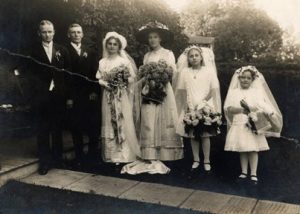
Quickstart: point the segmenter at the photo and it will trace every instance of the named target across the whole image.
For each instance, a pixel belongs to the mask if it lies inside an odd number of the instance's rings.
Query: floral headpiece
[[[163,42],[170,42],[174,40],[174,36],[173,34],[166,25],[161,23],[157,21],[152,21],[143,26],[139,28],[137,34],[136,32],[136,37],[139,42],[147,44],[148,42],[148,37],[149,33],[154,32],[158,32],[159,34],[162,38]]]
[[[169,28],[165,25],[155,20],[154,22],[150,22],[143,26],[138,29],[138,31],[141,31],[145,29],[152,28],[157,28],[167,30],[169,30]]]
[[[190,50],[194,49],[198,50],[202,55],[202,50],[199,46],[195,45],[191,45],[189,46],[185,49],[183,53],[186,55],[187,55]]]
[[[254,78],[260,77],[259,76],[259,72],[255,66],[247,65],[249,66],[244,66],[236,70],[235,73],[239,75],[238,76],[242,75],[243,72],[247,70],[253,71],[255,75]]]

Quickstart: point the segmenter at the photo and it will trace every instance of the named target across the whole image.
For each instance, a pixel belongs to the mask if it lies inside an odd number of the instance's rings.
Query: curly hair
[[[245,69],[247,70],[244,70],[240,73],[242,74],[246,72],[250,72],[252,79],[253,80],[255,80],[257,76],[257,73],[254,71],[250,69]]]
[[[109,41],[113,39],[116,40],[117,44],[118,42],[119,50],[123,49],[122,48],[122,44],[119,38],[115,37],[116,36],[113,36],[109,37],[106,41],[105,47],[106,46],[108,46],[106,45],[110,42]]]

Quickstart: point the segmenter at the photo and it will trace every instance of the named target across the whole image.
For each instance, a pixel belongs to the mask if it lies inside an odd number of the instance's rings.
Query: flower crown
[[[184,54],[187,55],[190,50],[194,49],[198,50],[202,55],[202,50],[199,46],[195,45],[191,45],[189,46],[184,50]]]
[[[169,28],[165,25],[157,21],[153,21],[155,22],[150,22],[143,26],[138,29],[138,31],[141,31],[148,28],[158,28],[166,30],[169,30]]]
[[[253,72],[254,72],[254,78],[260,77],[259,76],[259,72],[255,66],[247,65],[249,66],[244,66],[236,70],[235,73],[239,75],[238,76],[242,75],[243,72],[247,70],[249,70]]]

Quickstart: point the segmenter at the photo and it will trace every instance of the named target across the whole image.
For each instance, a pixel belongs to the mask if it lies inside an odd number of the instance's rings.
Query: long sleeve
[[[173,68],[174,74],[177,70],[176,66],[176,62],[175,57],[172,51],[169,51],[169,55],[168,58],[169,60],[168,61],[169,65]]]
[[[96,79],[97,77],[99,84],[102,86],[104,86],[108,83],[103,79],[103,75],[102,73],[103,65],[102,67],[103,60],[100,60],[99,62],[99,66],[96,74]]]

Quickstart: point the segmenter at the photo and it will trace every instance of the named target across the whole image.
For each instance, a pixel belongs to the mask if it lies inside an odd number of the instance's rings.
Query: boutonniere
[[[56,51],[55,56],[58,61],[59,61],[60,57],[61,59],[61,55],[60,51]]]
[[[89,57],[88,56],[88,53],[86,52],[85,52],[81,55],[85,58]]]

